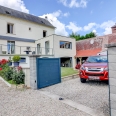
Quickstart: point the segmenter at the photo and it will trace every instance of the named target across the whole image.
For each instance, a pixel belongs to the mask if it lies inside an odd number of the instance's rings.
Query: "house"
[[[76,59],[77,64],[78,62],[82,62],[82,61],[87,59],[88,56],[95,55],[107,55],[107,48],[105,48],[105,44],[109,44],[116,43],[116,23],[112,28],[111,26],[112,32],[112,34],[110,34],[102,36],[97,36],[93,38],[82,40],[76,42],[76,57],[75,55]]]
[[[0,24],[1,28],[0,35],[0,59],[4,58],[8,59],[8,58],[13,56],[14,55],[19,55],[21,56],[20,65],[24,67],[28,67],[30,66],[29,62],[29,58],[28,55],[31,54],[36,54],[40,55],[41,58],[45,57],[52,58],[52,57],[61,59],[61,66],[70,67],[74,67],[75,65],[75,59],[74,57],[76,53],[76,48],[75,39],[69,38],[64,36],[56,35],[55,32],[55,28],[47,19],[46,17],[45,19],[29,14],[25,13],[15,10],[2,6],[0,6]]]

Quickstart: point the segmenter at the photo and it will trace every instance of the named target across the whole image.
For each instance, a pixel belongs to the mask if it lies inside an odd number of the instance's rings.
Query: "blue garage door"
[[[60,59],[58,58],[37,58],[37,85],[38,89],[48,86],[62,82],[61,81],[61,76],[60,63]]]

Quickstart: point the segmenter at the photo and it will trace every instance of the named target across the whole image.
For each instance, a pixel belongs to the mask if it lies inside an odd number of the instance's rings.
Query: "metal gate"
[[[60,63],[60,59],[58,58],[37,58],[37,87],[38,89],[49,86],[55,84],[60,83],[61,81],[61,76]]]

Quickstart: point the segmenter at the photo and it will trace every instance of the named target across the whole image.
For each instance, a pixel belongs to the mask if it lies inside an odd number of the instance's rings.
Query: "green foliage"
[[[15,62],[19,62],[20,60],[20,56],[18,55],[14,55],[16,56],[13,56],[12,60]]]
[[[80,35],[73,32],[71,33],[73,34],[69,35],[71,38],[75,38],[77,42],[80,38]]]
[[[0,70],[0,76],[9,82],[9,81],[16,84],[24,84],[25,74],[22,69],[21,67],[15,67],[17,68],[13,67],[14,68],[7,66],[9,65],[4,65],[2,68],[2,70]]]
[[[4,79],[8,81],[8,80],[12,80],[13,70],[13,68],[7,67],[4,69]]]
[[[18,71],[15,69],[12,76],[12,80],[17,84],[22,84],[20,83],[24,84],[24,80],[25,76],[24,72],[22,70]]]
[[[91,32],[87,34],[84,36],[82,35],[81,37],[79,34],[72,32],[72,34],[68,36],[75,39],[77,40],[75,41],[77,41],[90,38],[95,37],[96,37],[95,33]]]
[[[8,62],[12,62],[11,56],[10,58],[9,56]]]

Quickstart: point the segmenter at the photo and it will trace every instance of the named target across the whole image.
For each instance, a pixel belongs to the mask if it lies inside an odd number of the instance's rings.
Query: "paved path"
[[[90,115],[68,105],[58,100],[53,99],[49,97],[44,94],[42,94],[42,92],[38,90],[30,90],[32,89],[24,90],[20,90],[12,89],[8,87],[0,80],[0,116],[90,116]]]

